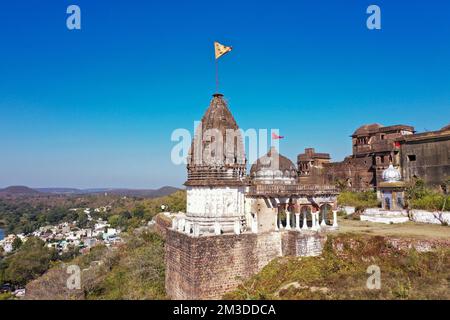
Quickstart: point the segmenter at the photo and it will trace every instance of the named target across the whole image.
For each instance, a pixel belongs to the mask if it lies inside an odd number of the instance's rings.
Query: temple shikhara
[[[285,255],[308,256],[320,254],[327,234],[338,229],[337,214],[338,184],[352,190],[376,190],[382,204],[382,209],[366,219],[383,219],[386,214],[391,219],[403,219],[404,191],[404,181],[420,176],[427,184],[437,185],[442,177],[450,174],[450,168],[448,152],[450,145],[450,126],[431,132],[417,134],[413,127],[405,125],[384,126],[375,124],[361,126],[351,136],[354,153],[340,162],[332,162],[329,153],[316,153],[313,148],[308,148],[298,156],[296,165],[273,146],[254,163],[248,164],[245,154],[243,139],[239,128],[222,94],[214,94],[209,106],[194,136],[187,161],[187,208],[186,213],[176,213],[166,237],[166,290],[171,299],[199,299],[218,298],[258,271],[274,258]]]

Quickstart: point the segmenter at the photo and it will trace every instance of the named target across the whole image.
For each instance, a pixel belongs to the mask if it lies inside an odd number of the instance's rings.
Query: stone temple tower
[[[218,234],[222,232],[239,232],[245,222],[245,212],[244,197],[246,178],[246,163],[245,152],[242,137],[238,126],[227,105],[222,94],[214,94],[209,106],[196,130],[189,153],[187,166],[188,176],[185,184],[187,191],[187,209],[184,230],[195,235],[206,234]]]

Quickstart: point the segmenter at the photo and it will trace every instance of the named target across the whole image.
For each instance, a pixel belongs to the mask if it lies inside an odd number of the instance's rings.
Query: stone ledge
[[[360,215],[360,219],[361,221],[365,221],[377,223],[392,224],[404,223],[409,221],[409,217],[399,216],[378,216]]]

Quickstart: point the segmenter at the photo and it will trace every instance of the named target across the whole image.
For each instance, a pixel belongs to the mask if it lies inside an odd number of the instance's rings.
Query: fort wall
[[[439,186],[450,174],[450,133],[445,134],[435,134],[430,137],[425,136],[423,137],[419,137],[405,141],[402,145],[402,162],[401,164],[404,180],[409,181],[416,177],[423,179],[427,184],[432,185]]]
[[[166,292],[173,299],[219,299],[224,293],[237,287],[239,283],[256,273],[271,260],[281,255],[281,233],[252,234],[208,236],[195,238],[183,233],[168,230],[166,240]]]
[[[293,231],[269,232],[256,234],[252,233],[246,233],[238,235],[230,234],[215,236],[194,237],[169,229],[166,233],[166,292],[171,299],[220,299],[224,293],[234,289],[242,282],[258,272],[274,258],[284,255],[297,255],[306,256],[317,255],[321,253],[326,236],[317,233],[305,234]]]

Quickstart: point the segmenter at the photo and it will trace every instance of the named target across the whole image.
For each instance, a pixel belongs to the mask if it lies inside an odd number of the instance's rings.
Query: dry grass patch
[[[408,222],[401,224],[388,224],[374,223],[363,221],[347,219],[339,219],[339,233],[350,233],[365,234],[385,236],[400,236],[418,238],[441,238],[450,239],[450,227],[446,226],[430,224],[425,224],[412,222]]]
[[[290,300],[319,299],[450,299],[449,281],[450,277],[450,249],[442,249],[425,253],[420,253],[412,249],[406,251],[393,248],[387,240],[380,236],[373,236],[349,234],[343,234],[328,237],[322,257],[284,257],[273,260],[259,273],[247,281],[236,290],[226,294],[223,298],[232,299],[286,299]],[[381,270],[381,290],[369,290],[366,285],[368,277],[367,268],[371,265],[378,265]]]

